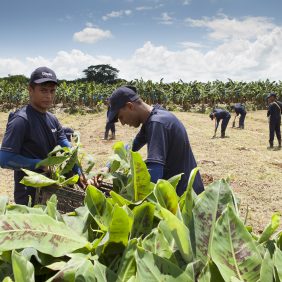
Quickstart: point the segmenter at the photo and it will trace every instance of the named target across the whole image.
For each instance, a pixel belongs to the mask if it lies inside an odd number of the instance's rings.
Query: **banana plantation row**
[[[265,98],[268,92],[275,92],[279,97],[282,92],[282,82],[270,81],[270,80],[250,82],[239,82],[229,79],[227,83],[218,80],[204,83],[196,81],[186,83],[181,81],[169,83],[147,81],[142,80],[134,80],[129,82],[120,80],[114,84],[99,84],[91,82],[79,81],[61,81],[57,91],[55,104],[61,103],[63,107],[69,108],[76,107],[88,107],[93,108],[101,106],[106,100],[113,90],[122,85],[129,84],[136,86],[142,99],[149,104],[161,103],[165,106],[179,107],[181,110],[188,111],[195,105],[205,105],[211,107],[218,104],[230,104],[236,102],[243,102],[249,105],[250,110],[262,109],[266,106]],[[21,80],[4,78],[0,79],[0,104],[3,110],[14,108],[26,104],[28,97],[27,83]],[[204,111],[204,107],[199,107],[199,111]]]

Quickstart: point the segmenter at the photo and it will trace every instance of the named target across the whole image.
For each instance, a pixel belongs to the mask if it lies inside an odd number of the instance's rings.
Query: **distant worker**
[[[215,119],[215,129],[214,134],[212,138],[215,138],[216,136],[217,129],[219,125],[219,123],[222,119],[221,128],[221,138],[225,138],[226,137],[225,132],[228,124],[231,117],[230,113],[226,110],[220,109],[214,109],[212,113],[210,115],[211,120]]]
[[[136,88],[132,86],[123,86],[116,89],[112,94],[110,98],[110,103],[109,122],[115,122],[120,121],[122,125],[128,125],[137,128],[142,125],[140,130],[133,142],[132,151],[139,151],[147,143],[147,157],[146,164],[151,177],[151,181],[156,183],[158,179],[168,179],[183,172],[183,174],[177,186],[176,191],[180,197],[186,191],[188,180],[191,172],[197,165],[191,147],[185,127],[177,117],[168,111],[158,106],[153,106],[149,105],[142,100],[138,94]],[[198,171],[194,181],[193,188],[197,195],[204,191],[204,186],[200,175]]]
[[[281,122],[282,102],[277,101],[275,93],[269,93],[267,97],[267,101],[269,105],[268,108],[267,116],[269,119],[269,147],[267,148],[271,149],[273,148],[274,136],[275,132],[278,142],[278,149],[281,149],[281,132],[280,128]]]
[[[110,110],[109,99],[107,99],[107,118],[105,130],[104,136],[104,140],[108,140],[109,131],[111,131],[111,139],[114,140],[115,140],[115,130],[116,132],[115,126],[115,122],[110,122],[109,119],[109,114]]]
[[[233,127],[235,127],[236,116],[237,118],[240,114],[239,121],[239,127],[240,129],[244,129],[244,123],[247,112],[246,113],[245,107],[244,105],[240,103],[236,103],[235,105],[230,108],[235,111],[235,115],[234,120],[232,126]]]

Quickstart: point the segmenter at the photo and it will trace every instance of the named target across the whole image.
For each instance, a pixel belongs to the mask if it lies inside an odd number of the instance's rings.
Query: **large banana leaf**
[[[135,254],[137,246],[137,239],[133,239],[128,242],[128,245],[125,250],[121,259],[117,273],[119,282],[127,282],[130,278],[135,277],[137,269],[136,261],[135,258]]]
[[[144,250],[143,248],[137,247],[136,257],[137,267],[137,281],[144,282],[153,281],[169,281],[182,282],[180,281],[187,282],[194,282],[193,278],[188,276],[189,275],[175,264],[171,263],[170,261],[163,258],[154,254]]]
[[[30,214],[8,214],[4,215],[0,215],[0,252],[2,251],[32,247],[43,253],[49,254],[54,257],[58,257],[84,247],[90,247],[90,243],[84,238],[78,235],[63,223],[57,221],[46,215]]]
[[[184,204],[182,210],[183,220],[185,224],[189,227],[190,224],[192,219],[192,211],[194,204],[193,195],[192,197],[193,189],[193,184],[197,173],[199,169],[198,166],[191,171],[188,182],[187,188],[185,192],[185,199]]]
[[[262,263],[261,269],[260,272],[260,277],[259,282],[269,281],[273,281],[274,268],[274,264],[273,259],[272,259],[269,251],[267,250],[266,250]]]
[[[36,168],[43,167],[52,166],[61,164],[69,158],[68,156],[51,156],[47,157],[47,158],[43,160],[38,163],[37,162]]]
[[[169,211],[163,208],[161,208],[161,215],[163,218],[163,224],[166,225],[167,229],[170,230],[171,235],[175,241],[175,243],[177,246],[182,256],[186,263],[190,263],[193,259],[193,255],[190,238],[189,231],[189,230],[185,224]],[[163,230],[163,226],[161,224],[160,226],[161,230]]]
[[[233,276],[240,280],[251,282],[255,282],[259,279],[262,260],[261,256],[256,246],[256,242],[255,241],[247,230],[242,222],[234,211],[234,208],[229,205],[228,206],[216,223],[213,235],[211,247],[211,256],[218,268],[223,278],[227,281]]]
[[[174,249],[174,245],[169,244],[161,229],[160,228],[156,228],[143,240],[142,245],[142,247],[146,250],[159,256],[167,259],[172,260],[173,256]]]
[[[271,221],[266,227],[260,237],[258,241],[258,243],[262,243],[266,241],[272,236],[279,226],[280,224],[280,217],[281,217],[279,213],[274,213],[272,216]]]
[[[88,184],[86,191],[86,193],[85,202],[91,214],[99,226],[102,230],[107,231],[111,220],[111,215],[113,207],[112,206],[107,200],[103,193],[99,190],[93,186],[89,185]]]
[[[135,207],[133,211],[134,216],[134,220],[133,225],[131,231],[131,235],[130,233],[131,238],[137,238],[141,236],[145,236],[150,233],[152,229],[154,216],[155,206],[151,203],[144,203],[139,206]]]
[[[19,182],[22,184],[27,186],[38,187],[44,187],[56,184],[58,183],[58,180],[54,180],[47,177],[39,173],[33,172],[25,169],[21,169],[29,176],[24,176],[24,178]]]
[[[277,274],[281,282],[282,280],[282,251],[278,248],[276,246],[276,249],[274,255],[274,265],[277,271]]]
[[[33,282],[35,281],[34,274],[34,267],[32,263],[28,261],[25,257],[21,255],[17,252],[14,250],[13,249],[12,256],[12,263],[13,271],[15,282]]]
[[[137,201],[142,200],[152,192],[154,187],[150,182],[150,175],[149,173],[146,165],[142,159],[141,155],[137,152],[131,152],[131,170],[134,193],[134,199],[135,203]]]
[[[195,238],[196,250],[196,257],[202,260],[203,263],[206,264],[208,257],[210,253],[210,245],[216,220],[221,214],[225,207],[229,204],[233,205],[233,194],[228,184],[225,180],[221,180],[209,185],[206,189],[197,200],[193,209],[194,222],[194,228],[190,227],[190,231],[195,233],[191,238]],[[193,241],[190,242],[194,245]]]
[[[160,205],[168,210],[174,214],[176,214],[178,206],[178,197],[176,193],[175,189],[168,181],[164,180],[158,180],[158,181],[154,189],[154,194]]]

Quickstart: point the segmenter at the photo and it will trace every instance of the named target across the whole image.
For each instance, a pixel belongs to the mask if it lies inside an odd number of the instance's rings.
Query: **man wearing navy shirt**
[[[235,118],[240,115],[239,120],[239,127],[240,129],[244,129],[244,123],[246,115],[245,105],[244,107],[244,105],[240,103],[236,103],[235,105],[231,107],[235,112],[236,115]],[[234,122],[235,124],[235,119]]]
[[[267,100],[269,104],[267,115],[269,119],[269,147],[267,148],[271,149],[273,148],[274,136],[275,132],[278,142],[278,148],[280,151],[281,147],[281,132],[280,128],[281,124],[282,102],[277,101],[275,93],[269,93],[267,97]]]
[[[168,179],[178,174],[183,173],[182,177],[177,187],[176,191],[179,196],[185,192],[190,174],[190,173],[197,165],[191,148],[186,130],[183,124],[171,113],[159,106],[154,107],[147,104],[140,98],[135,87],[131,86],[122,86],[115,90],[109,99],[110,103],[109,122],[116,122],[118,119],[122,123],[136,128],[142,125],[140,130],[133,142],[132,150],[137,151],[147,144],[147,157],[146,164],[151,177],[151,181],[156,183],[158,179]],[[198,171],[193,186],[194,191],[199,194],[205,189]]]
[[[221,109],[214,109],[212,113],[210,115],[211,120],[215,119],[215,131],[213,137],[214,139],[216,136],[217,129],[221,120],[222,120],[221,127],[221,138],[225,138],[225,132],[229,121],[231,117],[230,113],[228,111]]]
[[[28,88],[30,101],[29,104],[9,115],[8,121],[0,152],[0,166],[4,168],[9,168],[14,170],[14,179],[15,183],[14,190],[14,199],[16,203],[27,205],[29,200],[30,195],[34,205],[35,193],[35,188],[25,186],[19,182],[25,175],[21,168],[26,168],[34,171],[36,164],[46,157],[49,152],[53,150],[56,145],[71,147],[62,128],[57,118],[47,110],[52,106],[58,82],[54,71],[46,67],[39,67],[31,75]],[[43,172],[40,169],[36,172]],[[76,172],[79,172],[78,167]]]

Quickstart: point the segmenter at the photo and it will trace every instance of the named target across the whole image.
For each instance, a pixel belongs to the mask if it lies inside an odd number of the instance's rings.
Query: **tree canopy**
[[[115,68],[108,64],[102,64],[100,65],[92,65],[87,68],[88,69],[83,70],[86,76],[86,80],[88,81],[92,81],[98,83],[111,83],[115,81],[118,77],[118,74],[119,70]]]

